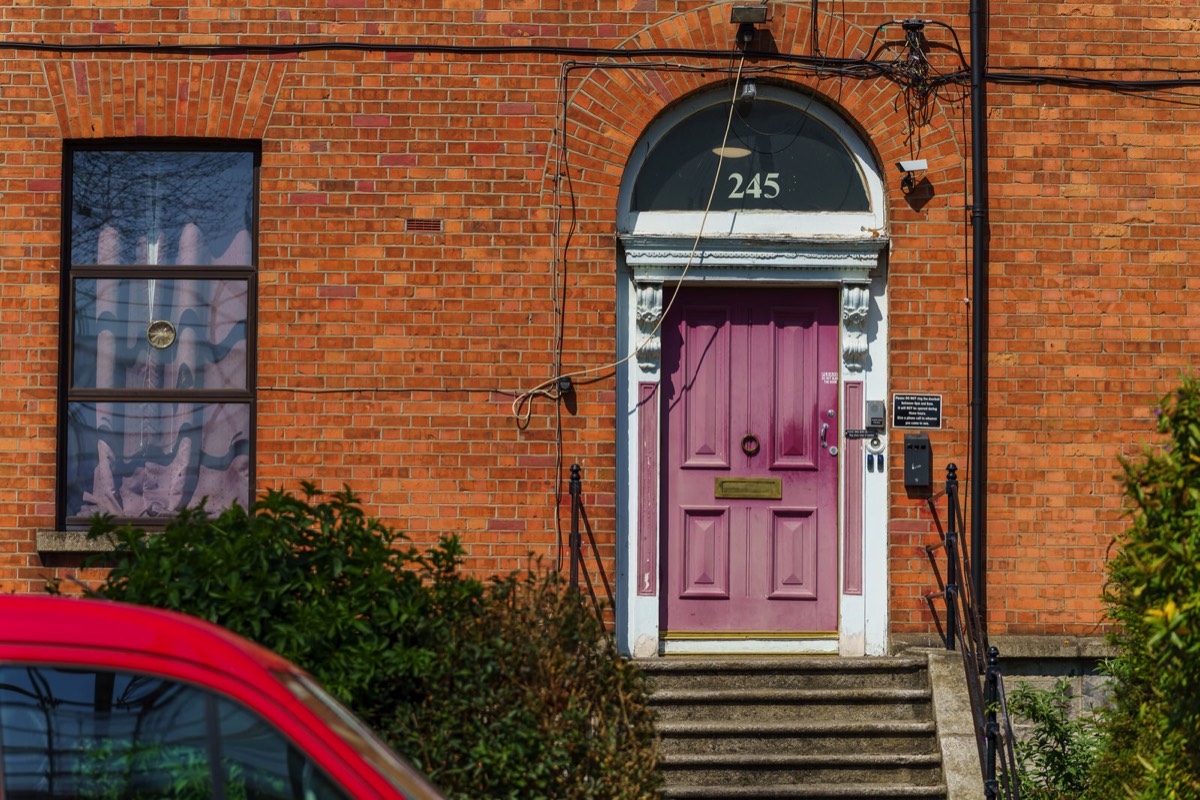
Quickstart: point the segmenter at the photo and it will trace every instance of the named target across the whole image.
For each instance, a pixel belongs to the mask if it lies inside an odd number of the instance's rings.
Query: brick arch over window
[[[262,139],[287,69],[285,64],[256,61],[157,61],[80,60],[48,63],[45,77],[64,139],[139,137],[182,137],[238,139]]]

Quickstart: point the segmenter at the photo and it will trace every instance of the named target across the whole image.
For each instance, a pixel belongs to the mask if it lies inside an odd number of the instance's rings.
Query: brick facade
[[[735,31],[727,4],[609,0],[599,3],[469,2],[410,9],[382,0],[230,2],[130,0],[118,3],[11,3],[0,11],[0,496],[0,591],[33,592],[75,560],[36,552],[36,532],[55,528],[64,140],[191,137],[261,141],[258,249],[256,477],[259,490],[310,480],[327,489],[350,485],[374,512],[422,543],[457,533],[480,574],[520,567],[529,552],[553,554],[568,522],[567,465],[585,466],[584,505],[599,559],[587,565],[598,586],[613,587],[617,546],[616,382],[611,368],[579,380],[573,403],[533,397],[527,426],[513,419],[513,399],[554,375],[559,323],[563,368],[575,373],[617,361],[616,220],[622,172],[639,137],[663,110],[706,87],[727,86]],[[1197,89],[1122,94],[1111,88],[995,83],[989,86],[991,267],[989,595],[994,633],[1084,635],[1103,629],[1100,591],[1107,546],[1123,523],[1117,461],[1153,439],[1153,409],[1200,353],[1194,310],[1200,287],[1190,268],[1198,231]],[[793,65],[758,78],[814,93],[870,143],[888,185],[888,391],[941,393],[946,426],[932,435],[938,476],[948,461],[968,464],[970,285],[968,109],[961,89],[945,87],[915,126],[898,86],[882,77],[841,76]],[[990,70],[1096,68],[1136,80],[1188,65],[1200,42],[1200,23],[1164,2],[1031,4],[992,0]],[[930,630],[923,594],[933,583],[922,550],[935,534],[928,510],[900,482],[901,435],[889,441],[889,625],[894,634]],[[966,2],[819,4],[820,51],[831,58],[865,58],[880,23],[917,16],[947,24],[967,43]],[[754,47],[811,55],[810,2],[774,3],[772,20]],[[470,50],[513,45],[571,48],[682,48],[713,53],[621,60],[586,54]],[[193,45],[194,51],[14,50],[13,43]],[[894,162],[913,156],[930,163],[925,196],[902,195]],[[931,57],[944,72],[956,68],[949,31],[930,26]],[[253,46],[331,41],[362,47],[265,52]],[[630,63],[669,62],[704,70],[628,69]],[[781,66],[765,55],[749,66]]]

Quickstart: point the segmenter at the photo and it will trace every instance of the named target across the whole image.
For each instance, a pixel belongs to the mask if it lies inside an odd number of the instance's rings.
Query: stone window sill
[[[73,531],[39,530],[36,534],[36,549],[39,554],[46,553],[81,554],[110,552],[115,549],[116,540],[110,536],[88,539],[88,531]]]

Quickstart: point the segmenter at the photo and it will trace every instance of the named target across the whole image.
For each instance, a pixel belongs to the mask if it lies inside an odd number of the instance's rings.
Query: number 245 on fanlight
[[[781,173],[775,172],[755,173],[748,178],[737,173],[728,174],[727,178],[735,183],[728,196],[731,199],[742,199],[747,196],[758,198],[771,199],[777,197],[780,193],[780,186],[777,180]]]

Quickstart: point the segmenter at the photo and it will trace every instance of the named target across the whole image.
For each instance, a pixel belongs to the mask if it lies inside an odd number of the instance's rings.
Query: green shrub
[[[1039,690],[1022,681],[1008,698],[1008,708],[1014,717],[1030,724],[1028,731],[1016,743],[1015,747],[1020,795],[1023,800],[1078,800],[1088,797],[1092,769],[1101,743],[1095,718],[1090,712],[1072,718],[1070,680],[1059,679],[1051,690]]]
[[[609,636],[577,592],[568,592],[554,574],[530,574],[523,581],[511,576],[493,582],[478,616],[457,627],[452,645],[440,651],[426,703],[401,709],[384,728],[419,765],[462,798],[552,798],[566,800],[629,800],[658,796],[656,738],[643,680],[636,668],[618,656]]]
[[[461,550],[455,539],[446,539],[425,553],[402,543],[402,537],[365,513],[349,489],[322,498],[306,483],[303,497],[270,491],[248,512],[235,506],[212,518],[202,510],[185,510],[156,535],[97,518],[90,535],[113,537],[117,548],[102,558],[112,568],[95,592],[111,599],[175,610],[207,619],[274,650],[309,671],[454,798],[640,798],[657,796],[655,739],[642,681],[634,667],[619,658],[607,633],[575,593],[567,593],[552,575],[511,576],[486,584],[460,575]]]
[[[112,568],[96,591],[107,598],[179,611],[209,620],[261,644],[306,668],[343,701],[359,710],[369,707],[373,698],[391,695],[390,684],[400,679],[407,685],[433,662],[435,642],[444,637],[448,619],[439,606],[472,605],[482,595],[482,584],[458,579],[453,572],[460,552],[457,543],[448,539],[425,555],[399,544],[400,538],[378,521],[367,517],[349,490],[333,494],[317,503],[315,488],[305,484],[303,498],[280,492],[267,493],[249,513],[235,505],[213,518],[200,509],[183,511],[154,536],[129,526],[117,528],[107,519],[98,519],[90,535],[115,537],[116,551],[103,557]]]
[[[1124,464],[1125,491],[1133,509],[1130,527],[1117,539],[1117,551],[1110,563],[1105,597],[1110,618],[1117,623],[1113,641],[1120,653],[1110,665],[1113,682],[1113,707],[1104,720],[1108,741],[1095,776],[1096,797],[1200,798],[1200,467],[1200,381],[1193,377],[1164,402],[1157,429],[1168,438],[1167,446]]]

